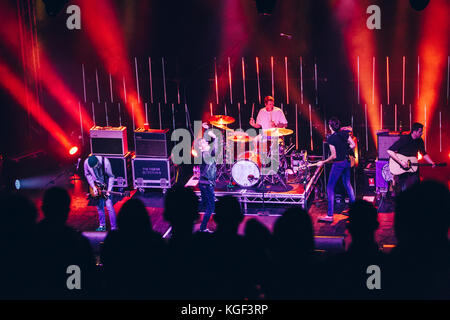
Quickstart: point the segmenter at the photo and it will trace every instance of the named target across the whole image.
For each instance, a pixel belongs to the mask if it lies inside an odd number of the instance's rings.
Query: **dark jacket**
[[[199,184],[207,184],[215,186],[215,184],[217,173],[216,162],[214,158],[218,150],[217,139],[212,138],[212,144],[213,146],[211,152],[202,152],[202,163],[200,166],[200,173]]]

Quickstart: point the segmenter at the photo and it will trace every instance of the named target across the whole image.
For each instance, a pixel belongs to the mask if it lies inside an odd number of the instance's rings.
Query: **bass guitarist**
[[[424,141],[421,137],[423,133],[423,125],[417,122],[412,124],[410,134],[401,136],[387,151],[391,158],[398,163],[401,167],[405,168],[409,167],[408,163],[398,155],[402,155],[408,157],[417,157],[419,151],[427,163],[435,167],[435,163],[427,153],[425,149]],[[419,176],[419,169],[414,172],[406,172],[398,175],[394,175],[394,189],[396,194],[399,194],[400,192],[405,190],[414,184],[420,181]]]
[[[108,211],[110,220],[111,230],[116,229],[116,213],[110,195],[113,186],[114,178],[110,162],[106,157],[91,155],[84,162],[84,170],[85,176],[92,190],[94,198],[95,196],[98,202],[97,207],[99,218],[99,226],[95,231],[106,231],[106,227],[105,204]],[[105,196],[103,197],[98,193],[103,191],[98,189],[96,183],[106,185]]]

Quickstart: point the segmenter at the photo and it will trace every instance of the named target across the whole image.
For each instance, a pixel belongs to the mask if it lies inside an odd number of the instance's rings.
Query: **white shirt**
[[[275,106],[271,112],[267,111],[266,107],[265,107],[261,109],[260,108],[256,121],[257,124],[261,125],[262,129],[264,130],[272,128],[271,122],[273,121],[276,124],[283,123],[281,124],[286,124],[288,123],[285,116],[283,112],[280,108],[276,107]]]

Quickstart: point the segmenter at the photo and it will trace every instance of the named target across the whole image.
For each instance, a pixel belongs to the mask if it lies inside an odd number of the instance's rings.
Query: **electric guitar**
[[[88,196],[91,198],[96,199],[102,198],[107,199],[108,197],[107,192],[107,185],[103,183],[96,181],[94,182],[95,186],[95,190],[97,191],[97,195],[96,195],[94,190],[90,185],[89,188],[89,192]],[[130,191],[122,192],[109,191],[109,194],[122,196],[129,197],[130,193],[128,192]]]
[[[416,172],[417,171],[419,166],[432,166],[432,164],[424,163],[418,163],[418,161],[417,157],[413,156],[405,156],[401,154],[397,154],[397,157],[403,161],[407,161],[407,165],[408,166],[404,167],[394,159],[391,157],[389,160],[389,166],[390,172],[394,175],[399,175],[407,172],[412,173]],[[442,167],[448,165],[445,163],[438,163],[440,164],[435,164],[435,166]]]

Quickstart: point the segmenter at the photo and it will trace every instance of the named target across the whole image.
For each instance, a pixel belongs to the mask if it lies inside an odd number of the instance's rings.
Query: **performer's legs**
[[[346,162],[346,166],[342,174],[343,183],[348,195],[350,199],[350,203],[353,203],[355,200],[355,196],[353,188],[351,184],[351,178],[350,180],[351,172],[351,166],[349,162]]]
[[[117,228],[116,223],[116,213],[114,208],[112,199],[109,196],[107,200],[105,201],[109,216],[111,228],[111,230],[113,230]]]
[[[343,163],[339,162],[333,164],[331,169],[327,186],[328,209],[327,214],[329,216],[333,216],[334,210],[334,201],[335,197],[334,190],[337,182],[343,171],[345,167],[344,161]]]
[[[99,227],[103,227],[104,228],[106,226],[105,211],[104,212],[105,201],[103,198],[99,198],[98,201],[97,207],[99,219]]]
[[[202,231],[206,230],[207,224],[210,218],[212,213],[214,212],[215,206],[214,186],[202,184],[199,184],[199,186],[201,193],[202,200],[202,204],[204,208],[204,215],[201,223],[200,230],[201,231]]]

